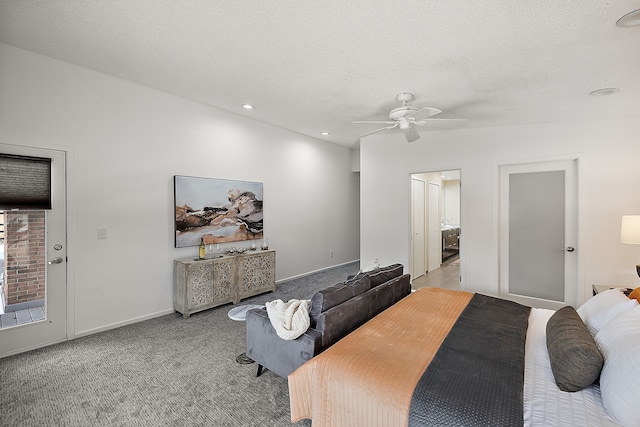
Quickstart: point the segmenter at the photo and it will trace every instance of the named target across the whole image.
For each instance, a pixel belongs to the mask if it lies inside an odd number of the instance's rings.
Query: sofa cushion
[[[599,377],[604,361],[603,357],[594,340],[581,318],[573,307],[565,306],[554,313],[547,323],[546,330],[546,339],[550,363],[556,384],[562,391],[573,392],[578,391],[589,386]]]
[[[351,287],[353,292],[353,296],[358,295],[367,291],[371,288],[371,278],[365,274],[361,275],[360,274],[350,279],[345,282],[345,286]]]
[[[384,267],[365,273],[364,274],[369,276],[371,280],[370,288],[372,288],[380,285],[403,274],[403,264],[395,264]]]
[[[322,336],[322,349],[324,350],[366,322],[411,293],[410,275],[406,274],[391,280],[366,292],[348,300],[343,303],[325,311],[318,317],[316,329]]]
[[[314,327],[320,314],[325,311],[350,299],[355,296],[363,293],[370,289],[370,280],[368,276],[364,275],[343,283],[339,283],[324,289],[316,292],[311,298],[310,315],[311,326]]]

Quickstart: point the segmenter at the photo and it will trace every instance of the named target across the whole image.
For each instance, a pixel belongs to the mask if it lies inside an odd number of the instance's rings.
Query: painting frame
[[[198,246],[202,239],[206,245],[262,239],[264,234],[263,229],[263,183],[261,182],[174,175],[173,179],[174,189],[174,248]]]

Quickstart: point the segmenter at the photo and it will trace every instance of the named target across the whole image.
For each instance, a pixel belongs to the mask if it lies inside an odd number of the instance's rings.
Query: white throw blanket
[[[300,300],[292,299],[285,303],[281,300],[277,300],[266,303],[266,309],[271,322],[275,329],[278,336],[285,340],[292,340],[300,336],[307,330],[310,325],[309,310],[310,300]]]

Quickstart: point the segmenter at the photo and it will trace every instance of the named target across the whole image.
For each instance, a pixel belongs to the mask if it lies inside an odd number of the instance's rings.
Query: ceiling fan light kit
[[[427,107],[417,108],[406,104],[413,99],[413,94],[405,92],[397,95],[396,100],[402,103],[402,106],[393,109],[389,114],[390,121],[386,120],[360,121],[354,121],[353,124],[385,124],[385,127],[359,135],[361,137],[382,131],[398,128],[403,131],[408,142],[412,142],[421,138],[415,126],[427,126],[433,124],[438,124],[438,127],[450,127],[466,123],[466,120],[460,119],[431,119],[430,117],[435,116],[443,111],[432,107]]]

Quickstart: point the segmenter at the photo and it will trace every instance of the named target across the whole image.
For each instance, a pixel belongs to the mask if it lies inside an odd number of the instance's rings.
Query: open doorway
[[[460,170],[448,170],[442,171],[411,174],[411,264],[412,284],[415,289],[426,286],[435,286],[459,289],[460,280],[460,216]]]

